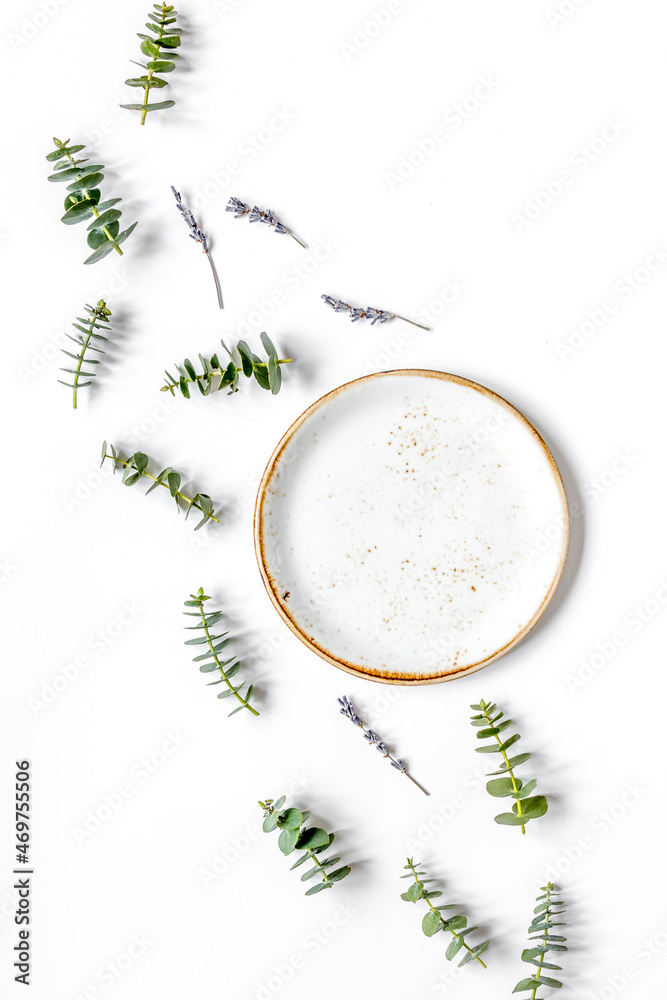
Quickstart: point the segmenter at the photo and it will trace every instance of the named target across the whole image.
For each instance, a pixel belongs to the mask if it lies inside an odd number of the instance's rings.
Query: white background
[[[190,0],[183,7],[186,41],[168,93],[178,104],[139,127],[138,115],[116,108],[136,96],[124,86],[146,17],[143,2],[25,1],[5,9],[2,28],[5,150],[0,255],[4,285],[2,596],[4,626],[0,873],[0,981],[19,997],[12,971],[13,761],[29,757],[34,771],[33,996],[45,1000],[199,996],[235,999],[501,997],[529,970],[520,961],[537,885],[550,875],[564,887],[572,949],[565,958],[563,998],[656,996],[664,979],[667,917],[659,872],[664,846],[661,628],[667,567],[661,545],[664,469],[662,344],[666,287],[664,114],[666,10],[657,0],[563,0],[560,21],[555,0],[464,3],[406,0],[372,20],[387,4]],[[344,380],[391,367],[437,367],[483,382],[525,411],[555,450],[575,511],[571,555],[561,589],[539,628],[518,648],[479,675],[444,685],[405,690],[356,681],[319,660],[286,631],[268,602],[255,567],[251,527],[256,480],[281,432],[309,403]],[[515,718],[551,811],[522,836],[492,823],[496,804],[483,790],[467,706],[481,696],[499,701]],[[60,225],[63,188],[46,183],[53,135],[89,143],[89,155],[107,166],[104,196],[123,195],[124,222],[140,221],[123,254],[84,269],[85,228]],[[236,396],[171,401],[159,391],[163,368],[243,334],[256,345],[262,328],[295,360],[276,399],[247,383]],[[261,717],[228,717],[183,647],[182,601],[201,584],[224,610],[260,696]],[[292,799],[332,830],[355,874],[330,892],[308,899],[273,837],[257,835],[258,799],[291,789]],[[492,942],[486,971],[445,962],[444,939],[421,935],[421,909],[401,902],[399,877],[407,852],[422,860]],[[140,448],[214,498],[225,518],[195,535],[165,496],[95,476],[103,437],[127,453]],[[102,293],[115,316],[105,368],[76,413],[58,379],[63,332],[82,306]],[[335,698],[344,691],[433,793],[428,799],[380,760],[337,712]],[[319,301],[322,292],[412,315],[429,310],[431,334],[401,324],[353,326]],[[173,207],[169,184],[179,185],[211,237],[227,307],[218,313],[209,270]],[[275,210],[311,247],[224,214],[231,194]],[[81,837],[85,824],[125,782],[131,793],[98,830]],[[170,734],[181,734],[175,753],[159,752]]]

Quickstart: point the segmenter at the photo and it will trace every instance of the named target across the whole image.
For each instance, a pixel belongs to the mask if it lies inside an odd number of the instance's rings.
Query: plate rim
[[[329,391],[309,405],[288,427],[273,450],[261,477],[254,506],[253,527],[255,553],[261,578],[272,604],[288,627],[305,646],[332,665],[348,673],[365,680],[403,686],[416,686],[448,682],[478,671],[510,652],[532,631],[546,611],[554,596],[563,575],[570,545],[570,514],[566,490],[561,473],[551,451],[542,436],[529,419],[519,409],[497,392],[466,377],[431,369],[402,368],[373,373],[350,380]],[[310,638],[281,604],[265,562],[262,514],[268,486],[281,455],[296,432],[321,406],[354,385],[388,376],[421,376],[453,382],[476,390],[506,408],[530,430],[545,453],[560,496],[563,516],[563,545],[560,559],[547,593],[531,619],[509,642],[489,656],[473,664],[438,675],[404,675],[367,669],[339,658]]]

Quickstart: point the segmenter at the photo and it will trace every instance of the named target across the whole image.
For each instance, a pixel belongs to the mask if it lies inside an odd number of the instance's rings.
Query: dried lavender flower
[[[330,295],[323,294],[321,297],[335,312],[349,312],[351,321],[353,323],[359,320],[370,319],[371,325],[377,323],[382,324],[396,318],[428,331],[431,329],[401,315],[372,307],[363,308],[352,306]]]
[[[390,754],[387,746],[373,730],[367,729],[347,695],[337,699],[342,714],[362,730],[365,739],[370,745],[375,747],[382,755],[388,759],[393,767],[406,776],[427,795],[431,795],[420,783],[416,781],[408,771],[405,762],[400,758],[395,758]]]
[[[233,212],[236,219],[248,216],[250,223],[261,222],[268,225],[273,228],[276,233],[290,235],[301,247],[306,248],[306,245],[290,230],[286,227],[278,220],[270,209],[262,210],[256,206],[252,207],[235,197],[230,197],[226,207],[226,211]]]
[[[189,229],[189,237],[202,245],[202,249],[208,259],[213,274],[219,306],[221,310],[223,306],[222,294],[216,269],[210,251],[207,238],[204,232],[198,225],[192,211],[186,208],[183,204],[180,192],[177,191],[174,186],[171,186],[171,190],[174,196],[177,208]]]

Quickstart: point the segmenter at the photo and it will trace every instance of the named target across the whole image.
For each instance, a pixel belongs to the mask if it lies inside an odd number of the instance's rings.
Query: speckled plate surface
[[[421,369],[378,373],[342,386],[315,402],[291,426],[278,445],[261,480],[255,514],[255,544],[262,578],[276,609],[299,638],[325,660],[366,679],[402,684],[440,682],[480,669],[518,644],[544,613],[561,577],[566,557],[569,531],[567,503],[561,476],[546,445],[527,419],[506,400],[484,387],[453,375]]]

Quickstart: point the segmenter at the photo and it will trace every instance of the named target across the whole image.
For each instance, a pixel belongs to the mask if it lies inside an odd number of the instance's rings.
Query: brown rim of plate
[[[448,373],[424,369],[399,369],[375,373],[344,383],[316,400],[294,421],[283,435],[271,456],[260,481],[254,511],[254,536],[256,557],[263,582],[272,603],[287,626],[303,643],[320,657],[338,668],[363,679],[406,686],[439,683],[455,679],[477,671],[504,655],[521,642],[543,616],[554,595],[563,573],[568,551],[570,535],[569,507],[562,477],[550,450],[541,435],[523,413],[502,396],[482,385],[466,378]],[[506,408],[528,428],[540,444],[548,460],[561,497],[564,529],[563,552],[548,592],[530,621],[504,646],[485,659],[465,667],[444,671],[440,674],[404,674],[367,668],[336,657],[304,632],[281,602],[274,583],[266,565],[263,534],[263,506],[268,486],[280,457],[295,433],[317,409],[337,395],[356,384],[387,376],[419,376],[450,381],[476,390]]]

